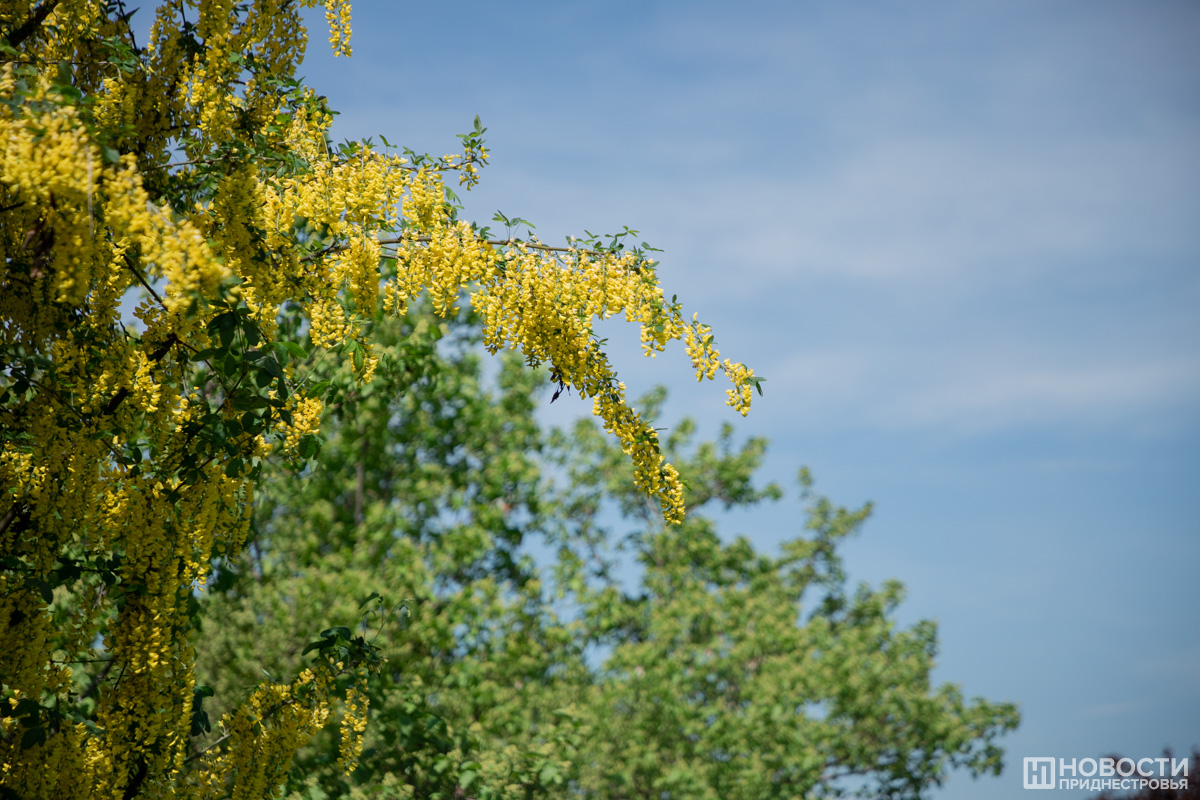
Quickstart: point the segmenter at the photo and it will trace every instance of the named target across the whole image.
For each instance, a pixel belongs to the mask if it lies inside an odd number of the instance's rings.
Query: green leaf
[[[42,708],[38,702],[30,698],[24,698],[18,701],[12,713],[12,716],[21,717],[31,717],[35,719],[40,715]]]
[[[215,332],[219,339],[224,350],[228,350],[232,343],[236,329],[237,320],[236,313],[229,311],[219,315],[209,322],[208,327],[210,335]]]
[[[301,458],[307,460],[312,458],[317,454],[319,447],[315,436],[308,434],[301,437],[298,450]]]
[[[331,646],[334,642],[329,639],[322,638],[308,644],[304,649],[301,654],[303,656],[314,650],[323,649]]]
[[[235,410],[242,411],[255,410],[264,408],[268,406],[268,399],[260,395],[247,393],[244,394],[240,393],[232,399],[232,405]]]
[[[308,359],[308,354],[303,347],[296,343],[288,341],[282,343],[287,352],[299,361],[303,362]]]
[[[284,377],[284,373],[277,360],[273,357],[265,358],[261,363],[261,368],[267,372],[273,378],[282,380]]]
[[[44,743],[47,737],[45,728],[39,726],[27,729],[24,733],[21,740],[21,750],[23,751]]]
[[[26,578],[26,584],[37,591],[47,605],[53,603],[53,587],[48,581],[36,578]]]

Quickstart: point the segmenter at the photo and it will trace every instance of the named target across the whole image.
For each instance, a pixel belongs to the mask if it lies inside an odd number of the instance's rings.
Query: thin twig
[[[230,732],[223,735],[203,749],[195,752],[184,760],[184,764],[190,763],[211,750],[217,747],[232,737],[234,733]],[[295,698],[289,698],[269,709],[260,716],[259,720],[263,721],[269,718],[287,706],[295,703]]]
[[[134,9],[134,12],[127,12],[124,0],[116,0],[119,7],[120,13],[118,18],[123,21],[129,35],[133,52],[140,56],[142,52],[136,43],[135,35],[130,23],[131,16],[139,9]]]
[[[184,764],[187,764],[202,756],[209,751],[217,747],[232,737],[233,733],[226,733],[211,744],[202,750],[198,750],[184,760]]]
[[[216,163],[217,159],[202,158],[186,161],[169,163],[162,168],[165,169],[170,169],[180,167],[202,164]]]
[[[115,662],[115,659],[109,659],[106,665],[99,674],[95,675],[86,690],[79,697],[80,701],[85,700],[98,691],[100,685],[105,681]]]
[[[520,246],[530,249],[548,252],[577,253],[584,255],[600,255],[611,251],[573,247],[555,246],[509,238],[502,240],[486,240],[485,243],[494,247]],[[433,238],[425,234],[409,237],[399,237],[377,240],[381,246],[409,243],[429,243]],[[325,256],[343,252],[349,248],[349,244],[336,244],[322,249],[300,259],[302,263],[313,261]]]
[[[159,305],[165,307],[164,301],[146,280],[137,269],[126,253],[125,261],[127,266],[138,281],[151,295]]]

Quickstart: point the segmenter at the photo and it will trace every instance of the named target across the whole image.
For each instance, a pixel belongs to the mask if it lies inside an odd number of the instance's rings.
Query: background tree
[[[926,619],[907,629],[898,627],[893,615],[903,597],[903,585],[893,580],[877,589],[861,584],[850,592],[837,548],[842,540],[857,533],[871,512],[870,504],[851,511],[813,493],[806,469],[799,474],[802,496],[809,501],[802,533],[782,543],[778,557],[758,552],[747,539],[720,536],[706,509],[743,507],[780,498],[778,486],[755,487],[753,481],[767,444],[760,438],[735,447],[732,428],[726,425],[717,441],[693,445],[693,425],[687,420],[670,430],[664,448],[685,481],[688,515],[681,526],[665,526],[637,494],[628,469],[590,421],[577,424],[568,450],[574,500],[593,514],[602,513],[602,497],[611,498],[634,530],[629,540],[642,573],[637,588],[627,592],[612,584],[580,581],[570,569],[561,577],[575,588],[593,641],[609,654],[595,674],[584,710],[585,736],[578,787],[582,796],[613,799],[663,795],[675,798],[837,797],[851,790],[873,797],[923,797],[959,766],[976,775],[1000,772],[1002,752],[995,740],[1019,722],[1016,706],[977,698],[967,703],[954,684],[934,685],[930,678],[937,646],[935,623]],[[648,419],[656,419],[662,392],[643,400]],[[563,561],[582,569],[586,559],[564,554]]]
[[[370,682],[372,718],[359,768],[348,778],[335,768],[338,751],[334,729],[300,752],[288,786],[306,796],[524,797],[539,796],[708,798],[834,796],[855,787],[873,796],[921,798],[956,766],[978,773],[1000,770],[999,736],[1018,721],[1013,705],[964,700],[956,687],[930,683],[937,632],[930,622],[899,630],[893,613],[903,594],[899,584],[849,591],[836,547],[860,528],[870,509],[847,510],[813,495],[806,472],[800,477],[810,504],[805,531],[774,557],[758,552],[744,539],[725,541],[703,512],[780,499],[780,487],[754,483],[767,443],[757,438],[738,446],[728,426],[716,441],[694,444],[694,425],[685,419],[663,441],[685,480],[688,516],[681,526],[669,526],[637,488],[623,453],[587,420],[568,433],[541,433],[531,418],[536,377],[511,362],[501,371],[494,396],[481,382],[471,352],[431,343],[444,334],[426,319],[413,316],[378,346],[382,390],[326,420],[326,444],[309,480],[297,485],[285,470],[267,474],[258,538],[206,600],[201,669],[227,703],[253,687],[262,668],[284,677],[302,668],[301,650],[317,618],[350,626],[361,612],[356,601],[374,592],[405,601],[405,613],[372,616],[369,628],[387,658],[387,668]],[[620,563],[633,555],[640,567],[636,580],[618,580]],[[395,347],[414,347],[428,335],[425,353],[389,358]],[[661,390],[641,402],[652,421],[664,397]],[[383,365],[425,363],[422,370],[398,373]],[[450,328],[454,342],[470,342],[469,330]],[[524,555],[538,541],[539,566]]]
[[[368,385],[379,363],[369,333],[379,314],[400,315],[409,301],[426,295],[436,314],[451,315],[464,295],[483,322],[484,345],[494,353],[509,347],[588,399],[635,465],[638,484],[673,522],[683,513],[678,473],[660,456],[657,435],[630,405],[591,324],[620,312],[639,325],[647,353],[680,338],[703,376],[723,369],[733,382],[728,401],[744,413],[758,379],[742,365],[720,360],[707,327],[685,321],[679,303],[665,300],[644,245],[630,247],[632,232],[555,247],[491,233],[458,217],[446,175],[470,189],[487,157],[481,124],[462,136],[463,153],[438,159],[355,141],[336,146],[327,138],[332,114],[322,97],[295,78],[307,39],[299,12],[316,0],[172,0],[156,7],[148,41],[137,41],[124,0],[3,0],[0,11],[0,372],[0,790],[22,797],[265,796],[279,783],[296,749],[327,722],[335,697],[344,698],[342,767],[352,769],[366,710],[364,681],[381,663],[372,642],[338,625],[319,640],[315,658],[288,683],[266,681],[207,733],[194,674],[195,592],[207,582],[213,558],[234,558],[248,534],[255,484],[269,459],[306,460],[319,451],[318,428],[329,388],[311,377],[315,364],[331,352],[348,362],[356,385]],[[345,0],[325,0],[334,51],[349,55],[349,6]],[[127,299],[141,295],[132,316],[122,310]]]

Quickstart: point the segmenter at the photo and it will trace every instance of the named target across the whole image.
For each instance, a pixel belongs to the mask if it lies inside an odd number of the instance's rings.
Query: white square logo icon
[[[1023,761],[1023,785],[1025,789],[1055,789],[1055,762],[1053,757],[1025,757]]]

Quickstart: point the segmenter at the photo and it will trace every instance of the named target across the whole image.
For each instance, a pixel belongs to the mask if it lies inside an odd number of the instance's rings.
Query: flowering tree
[[[744,414],[759,380],[743,365],[720,360],[710,330],[664,298],[646,248],[626,246],[633,232],[551,245],[502,237],[459,218],[447,177],[470,189],[487,159],[482,126],[462,135],[463,153],[438,159],[359,141],[331,146],[326,101],[294,77],[307,40],[299,11],[317,0],[173,0],[158,7],[148,42],[137,42],[123,0],[0,1],[0,149],[0,629],[0,793],[7,797],[265,796],[274,790],[297,748],[343,708],[341,767],[352,769],[365,719],[364,677],[380,660],[371,642],[345,628],[328,629],[310,646],[315,655],[293,682],[264,682],[211,733],[193,671],[194,592],[209,578],[214,558],[235,555],[247,536],[254,489],[265,459],[308,460],[320,451],[318,426],[331,386],[312,378],[314,363],[332,354],[348,363],[357,385],[367,386],[378,364],[369,333],[378,315],[400,315],[412,299],[426,295],[437,314],[451,314],[464,295],[483,322],[484,345],[493,352],[510,347],[586,398],[632,462],[636,484],[672,523],[685,511],[678,473],[662,458],[655,430],[631,407],[592,327],[593,320],[621,313],[639,326],[647,355],[681,338],[702,379],[723,370],[732,381],[728,402]],[[349,8],[346,0],[324,0],[334,51],[349,55]]]

